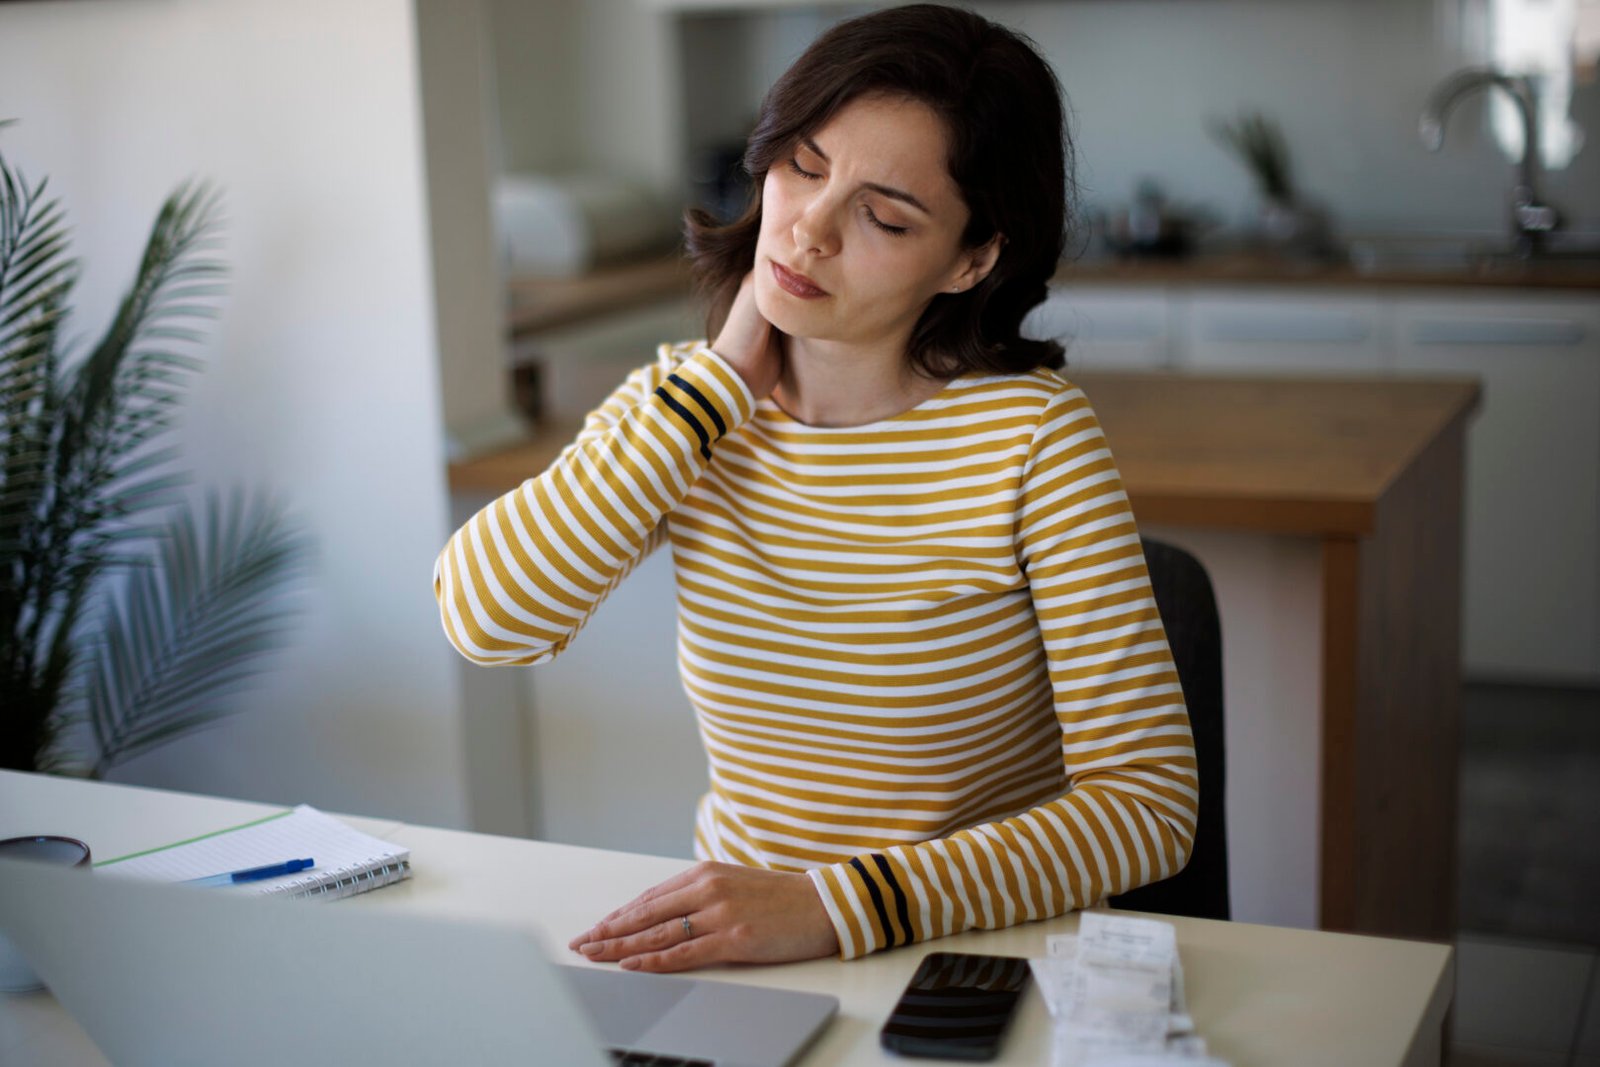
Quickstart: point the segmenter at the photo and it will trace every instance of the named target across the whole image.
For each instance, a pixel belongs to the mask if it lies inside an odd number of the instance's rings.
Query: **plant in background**
[[[1274,120],[1260,112],[1242,112],[1235,121],[1211,120],[1209,128],[1213,136],[1243,163],[1255,179],[1258,190],[1264,199],[1286,205],[1292,204],[1296,200],[1287,145],[1280,128]]]
[[[1263,113],[1245,111],[1232,121],[1210,120],[1207,126],[1215,139],[1242,162],[1254,179],[1262,202],[1257,223],[1260,234],[1276,249],[1322,258],[1337,254],[1332,240],[1330,219],[1326,209],[1304,197],[1295,186],[1287,142],[1277,122]]]
[[[43,201],[46,179],[30,189],[0,155],[0,769],[75,770],[99,777],[119,762],[212,722],[231,711],[227,700],[262,667],[262,656],[281,644],[290,616],[281,594],[300,571],[309,547],[276,503],[262,497],[210,492],[201,506],[190,504],[169,436],[186,386],[202,364],[176,350],[202,339],[189,320],[211,317],[225,267],[203,254],[213,246],[217,197],[202,186],[184,185],[162,205],[134,279],[105,334],[79,359],[62,336],[79,267],[71,257],[59,200]]]

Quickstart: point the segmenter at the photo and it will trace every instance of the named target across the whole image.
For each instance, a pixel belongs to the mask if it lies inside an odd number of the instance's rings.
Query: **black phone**
[[[881,1046],[900,1055],[981,1061],[993,1059],[1030,977],[1029,962],[1023,958],[989,955],[934,952],[924,958],[880,1032]]]

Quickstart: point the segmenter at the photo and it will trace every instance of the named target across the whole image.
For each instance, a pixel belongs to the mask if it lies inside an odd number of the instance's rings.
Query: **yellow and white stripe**
[[[768,399],[756,404],[739,376],[701,342],[662,347],[658,361],[632,374],[548,470],[494,503],[455,534],[440,557],[434,579],[447,635],[476,663],[538,663],[559,653],[615,584],[664,539],[671,542],[678,577],[680,670],[710,759],[711,788],[697,812],[697,855],[774,869],[810,871],[847,956],[976,927],[993,927],[1058,914],[1174,873],[1186,860],[1196,813],[1195,763],[1187,717],[1124,491],[1084,394],[1052,372],[961,378],[913,410],[868,426],[838,429],[800,425]]]

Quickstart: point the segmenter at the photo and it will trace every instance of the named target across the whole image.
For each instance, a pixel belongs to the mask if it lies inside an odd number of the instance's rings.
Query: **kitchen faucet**
[[[1531,78],[1507,75],[1486,68],[1472,68],[1456,72],[1438,84],[1419,119],[1419,131],[1424,147],[1436,153],[1443,146],[1446,114],[1462,96],[1476,89],[1494,86],[1506,91],[1516,103],[1524,131],[1523,154],[1518,166],[1518,180],[1512,191],[1511,217],[1515,256],[1525,259],[1537,254],[1544,248],[1546,235],[1561,224],[1559,212],[1553,207],[1540,201],[1537,187],[1538,135],[1535,98]]]

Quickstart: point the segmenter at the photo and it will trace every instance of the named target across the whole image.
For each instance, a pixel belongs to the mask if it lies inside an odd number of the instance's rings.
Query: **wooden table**
[[[1275,380],[1157,375],[1099,375],[1080,379],[1102,421],[1141,524],[1258,532],[1315,540],[1320,550],[1320,812],[1318,924],[1321,928],[1449,939],[1454,931],[1456,795],[1460,677],[1461,527],[1465,428],[1480,393],[1472,381]]]
[[[1192,1017],[1213,1053],[1236,1067],[1286,1064],[1379,1067],[1440,1063],[1443,1029],[1454,988],[1451,948],[1431,944],[1173,917]],[[610,907],[683,868],[683,861],[407,825],[381,819],[354,819],[362,830],[410,846],[415,874],[409,881],[341,902],[303,906],[376,908],[493,922],[519,922],[537,914],[552,945],[560,945]],[[98,857],[109,857],[221,829],[277,810],[261,804],[0,771],[0,836],[55,832],[85,839]],[[715,969],[707,977],[831,994],[841,999],[841,1012],[800,1062],[808,1066],[903,1063],[877,1047],[877,1030],[924,953],[939,950],[1042,956],[1047,935],[1076,931],[1076,914],[1001,931],[965,934],[845,962],[827,959],[774,967]],[[0,996],[0,1063],[103,1065],[104,1061],[87,1036],[48,993]],[[1049,1063],[1051,1028],[1041,997],[1030,991],[1002,1051],[1002,1064]]]

